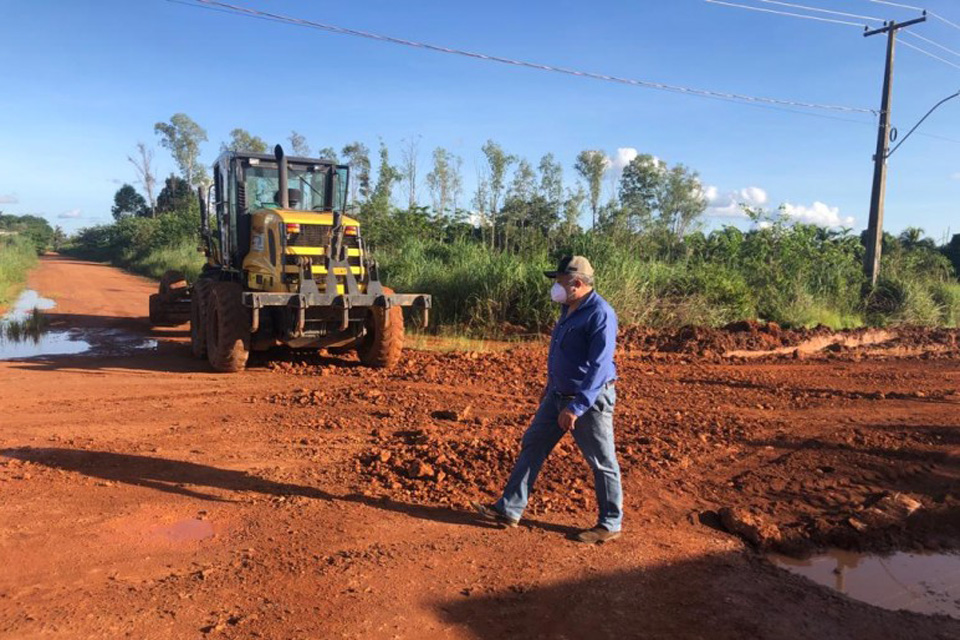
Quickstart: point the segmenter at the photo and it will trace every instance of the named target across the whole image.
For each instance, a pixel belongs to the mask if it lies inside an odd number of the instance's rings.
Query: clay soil
[[[880,551],[960,548],[960,372],[955,333],[903,330],[862,340],[863,331],[837,338],[825,330],[793,333],[745,322],[722,331],[689,330],[667,334],[627,329],[620,349],[616,431],[626,493],[624,538],[599,547],[581,546],[566,537],[594,520],[591,478],[568,437],[550,459],[523,527],[503,531],[476,521],[467,508],[469,499],[491,500],[504,482],[542,383],[546,350],[537,344],[486,353],[406,351],[400,368],[387,372],[359,368],[353,360],[310,354],[257,357],[241,375],[218,375],[190,356],[185,327],[152,331],[144,318],[153,283],[105,266],[46,256],[28,284],[56,302],[53,325],[107,335],[90,354],[0,362],[0,638],[818,638],[960,638],[960,620],[876,609],[774,568],[763,558],[766,548],[799,555],[825,545]],[[156,338],[156,350],[130,352],[123,336]],[[742,356],[744,350],[772,352],[757,358]]]

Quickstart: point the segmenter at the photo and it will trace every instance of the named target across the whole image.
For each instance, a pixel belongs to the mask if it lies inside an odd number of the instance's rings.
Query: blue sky
[[[822,113],[828,118],[649,90],[490,63],[203,10],[159,0],[81,2],[0,0],[0,87],[0,209],[10,213],[39,213],[68,230],[108,221],[114,191],[136,177],[126,157],[140,140],[155,148],[159,174],[175,169],[153,132],[154,123],[184,111],[209,131],[202,159],[209,165],[233,127],[243,127],[272,143],[285,141],[292,128],[302,132],[314,148],[362,140],[374,151],[381,136],[398,159],[401,139],[420,136],[421,165],[426,167],[431,149],[443,145],[462,157],[467,192],[475,185],[481,145],[490,137],[533,163],[550,150],[563,162],[567,184],[574,185],[573,160],[580,149],[603,149],[613,158],[629,158],[633,149],[697,169],[713,197],[712,224],[729,223],[738,200],[775,207],[785,203],[801,219],[865,227],[876,132],[871,115]],[[855,28],[725,8],[695,0],[615,2],[389,2],[385,0],[327,3],[305,0],[236,0],[237,4],[370,31],[504,56],[659,82],[786,99],[878,109],[885,42],[879,37],[865,39]],[[921,130],[953,141],[916,135],[891,159],[885,228],[896,232],[908,225],[922,226],[934,238],[960,231],[956,205],[960,196],[960,99],[943,106]],[[894,122],[903,134],[933,103],[960,88],[960,70],[900,47],[894,89]],[[800,3],[886,18],[907,19],[917,13],[860,0],[795,0]],[[913,29],[960,52],[960,31],[936,20]],[[932,10],[960,22],[960,8],[948,0],[915,0]],[[960,58],[919,41],[911,41],[959,64]],[[759,0],[736,0],[762,7]]]

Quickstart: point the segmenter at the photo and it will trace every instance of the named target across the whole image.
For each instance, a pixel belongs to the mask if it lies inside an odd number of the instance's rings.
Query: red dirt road
[[[764,525],[759,544],[796,552],[825,544],[875,549],[960,548],[960,362],[951,350],[925,358],[862,357],[859,353],[746,362],[626,349],[619,354],[617,433],[626,490],[625,537],[602,547],[585,547],[565,539],[574,528],[593,524],[591,482],[570,440],[550,458],[526,526],[504,531],[479,524],[463,507],[470,498],[488,499],[505,479],[542,380],[545,355],[539,345],[492,354],[406,352],[402,367],[387,373],[358,368],[350,361],[293,357],[278,365],[261,358],[240,375],[217,375],[189,355],[185,328],[151,331],[143,318],[153,283],[104,266],[47,256],[31,276],[29,286],[56,300],[54,326],[122,330],[158,339],[157,350],[111,349],[101,342],[94,354],[0,362],[0,584],[0,638],[731,638],[960,638],[960,619],[880,610],[771,567],[751,545],[717,527],[716,510],[734,506]],[[871,519],[898,492],[923,505],[914,515],[897,520]]]

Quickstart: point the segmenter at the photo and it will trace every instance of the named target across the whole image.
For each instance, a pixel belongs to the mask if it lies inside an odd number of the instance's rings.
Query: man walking
[[[552,300],[564,306],[552,334],[548,359],[548,375],[539,408],[523,437],[521,452],[501,498],[493,504],[472,503],[483,518],[510,527],[516,526],[520,520],[541,467],[552,450],[566,432],[571,431],[580,450],[593,472],[599,515],[597,526],[577,533],[576,540],[586,543],[600,543],[619,538],[622,518],[622,494],[620,470],[615,451],[613,427],[615,366],[613,360],[617,330],[616,314],[607,302],[593,289],[594,273],[590,262],[583,256],[562,258],[555,271],[544,272],[547,277],[554,279],[551,294]]]

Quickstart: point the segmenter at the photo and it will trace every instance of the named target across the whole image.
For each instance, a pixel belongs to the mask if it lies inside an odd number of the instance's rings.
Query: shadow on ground
[[[204,490],[214,489],[234,493],[248,492],[280,497],[298,496],[310,499],[359,503],[375,509],[399,513],[415,518],[458,525],[491,528],[496,526],[479,520],[474,513],[446,507],[403,502],[357,494],[337,495],[309,486],[271,481],[242,471],[225,469],[191,462],[155,457],[107,452],[61,448],[24,448],[0,450],[0,456],[25,461],[55,469],[74,472],[108,481],[133,485],[202,500],[225,502],[237,502],[235,497],[222,497]],[[525,519],[523,525],[569,536],[577,529],[552,523]]]
[[[458,599],[435,604],[441,619],[467,629],[472,637],[482,640],[517,638],[668,639],[740,640],[745,638],[835,640],[857,638],[922,640],[960,638],[960,620],[880,609],[839,596],[831,591],[776,568],[758,556],[732,552],[640,570],[626,571],[544,586],[525,584],[511,585],[507,590],[490,593],[465,592]]]

